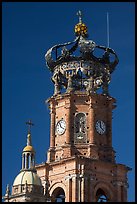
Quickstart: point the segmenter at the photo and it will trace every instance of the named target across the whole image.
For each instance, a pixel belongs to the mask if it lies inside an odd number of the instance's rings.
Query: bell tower
[[[48,162],[50,162],[73,156],[79,155],[83,155],[85,157],[106,161],[115,162],[115,152],[112,146],[112,111],[115,107],[115,99],[101,94],[90,94],[87,92],[76,91],[69,93],[64,93],[60,95],[51,97],[48,101],[50,103],[51,119],[51,124],[50,147],[48,153]]]
[[[51,121],[50,126],[50,146],[47,153],[47,162],[36,166],[37,171],[42,180],[49,199],[54,202],[58,201],[75,202],[99,202],[97,201],[123,202],[127,201],[127,189],[128,187],[127,172],[132,169],[122,164],[117,164],[115,158],[115,152],[112,145],[112,117],[113,111],[116,107],[116,100],[109,93],[109,84],[111,80],[111,76],[117,65],[119,60],[114,50],[108,47],[98,45],[93,41],[88,39],[87,25],[83,24],[81,10],[77,14],[79,18],[79,21],[74,30],[76,37],[74,41],[56,45],[48,50],[45,56],[47,66],[52,73],[52,81],[54,84],[54,94],[46,101],[49,105]],[[102,50],[102,56],[99,56],[95,54]]]

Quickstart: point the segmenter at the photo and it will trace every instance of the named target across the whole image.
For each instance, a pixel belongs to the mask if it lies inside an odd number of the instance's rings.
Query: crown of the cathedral
[[[85,90],[94,94],[101,86],[103,90],[103,94],[108,95],[108,85],[110,81],[111,77],[111,73],[113,72],[115,68],[118,63],[118,58],[114,50],[110,48],[103,46],[97,45],[94,41],[86,39],[88,36],[87,31],[87,27],[82,21],[82,15],[80,10],[77,14],[79,17],[79,23],[75,25],[75,33],[76,37],[74,41],[56,45],[49,49],[45,55],[45,60],[46,58],[47,65],[51,72],[53,72],[52,80],[55,85],[55,95],[59,93],[66,88],[67,92],[78,90]],[[102,55],[98,57],[95,53],[99,51],[97,50],[102,50]]]

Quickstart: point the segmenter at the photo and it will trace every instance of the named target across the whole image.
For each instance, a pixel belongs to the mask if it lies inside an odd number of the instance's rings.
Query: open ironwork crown
[[[55,88],[54,94],[60,94],[62,89],[68,92],[79,90],[82,91],[87,91],[92,93],[96,93],[96,92],[101,86],[104,94],[108,95],[108,85],[111,79],[111,75],[119,61],[117,56],[114,50],[108,47],[98,45],[93,41],[88,39],[87,26],[82,22],[82,18],[81,11],[77,13],[79,16],[79,23],[75,27],[75,33],[76,37],[74,41],[56,45],[49,49],[45,55],[46,62],[48,67],[53,74],[52,78]],[[100,51],[102,51],[101,56],[98,56]]]

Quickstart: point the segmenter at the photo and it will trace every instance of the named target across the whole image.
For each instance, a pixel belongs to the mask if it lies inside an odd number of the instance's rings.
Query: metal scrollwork
[[[91,93],[96,93],[98,89],[102,87],[102,91],[104,95],[109,95],[108,90],[108,86],[111,80],[111,75],[119,61],[117,56],[114,50],[110,48],[103,46],[98,45],[91,40],[86,39],[86,35],[79,34],[79,36],[75,38],[75,40],[71,42],[56,45],[49,49],[45,55],[46,62],[48,67],[53,74],[52,79],[55,87],[54,94],[60,94],[61,90],[65,89],[68,92],[79,90],[83,91],[87,91]],[[96,57],[96,51],[101,50],[103,53],[101,57]]]

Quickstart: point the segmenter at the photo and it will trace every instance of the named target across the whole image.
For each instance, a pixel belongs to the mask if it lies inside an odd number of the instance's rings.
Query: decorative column
[[[53,102],[51,102],[50,107],[50,114],[51,118],[50,131],[50,148],[56,147],[55,146],[55,108]]]
[[[129,186],[127,182],[125,182],[123,186],[123,202],[127,202],[127,189]]]
[[[68,103],[67,103],[65,108],[67,109],[66,114],[67,127],[66,130],[66,144],[70,144],[71,132],[71,110],[70,99]]]
[[[66,176],[65,180],[66,182],[66,197],[65,202],[72,202],[72,177],[70,176]]]
[[[78,186],[77,179],[77,175],[76,174],[72,176],[72,202],[77,202],[78,200]]]
[[[81,166],[83,165],[79,164],[77,165],[78,171],[78,176],[77,174],[78,180],[77,178],[78,182],[77,180],[78,186],[78,192],[77,190],[78,194],[78,202],[81,202],[82,195],[81,186],[83,174],[82,176],[81,171]]]
[[[25,152],[25,169],[27,169],[27,154]]]
[[[22,154],[22,169],[24,169],[24,154]]]
[[[90,197],[91,192],[91,188],[90,184],[91,186],[90,181],[90,177],[87,177],[86,184],[86,190],[87,198],[87,202],[90,202]]]
[[[85,200],[86,202],[85,197],[87,197],[87,195],[85,195],[85,182],[84,169],[84,165],[81,165],[81,168],[80,181],[81,186],[80,184],[81,187],[80,189],[81,201],[79,202],[85,202]]]
[[[84,175],[80,175],[80,180],[81,186],[80,184],[81,187],[80,192],[81,198],[80,202],[85,202],[84,197],[84,192],[85,180]]]
[[[89,143],[91,144],[95,144],[95,135],[94,131],[95,127],[95,123],[94,125],[95,122],[94,119],[95,121],[94,116],[94,110],[92,106],[93,106],[92,103],[92,95],[90,98],[89,113]]]
[[[112,144],[112,115],[113,103],[112,99],[106,99],[107,107],[106,114],[107,118],[107,122],[109,130],[107,132],[107,143],[111,148]]]
[[[94,180],[95,180],[94,176],[90,176],[90,182],[89,180],[90,188],[91,189],[88,189],[90,193],[89,194],[89,202],[96,202],[94,196]]]
[[[116,181],[117,189],[117,202],[127,202],[127,192],[128,184],[126,182],[120,181]]]

